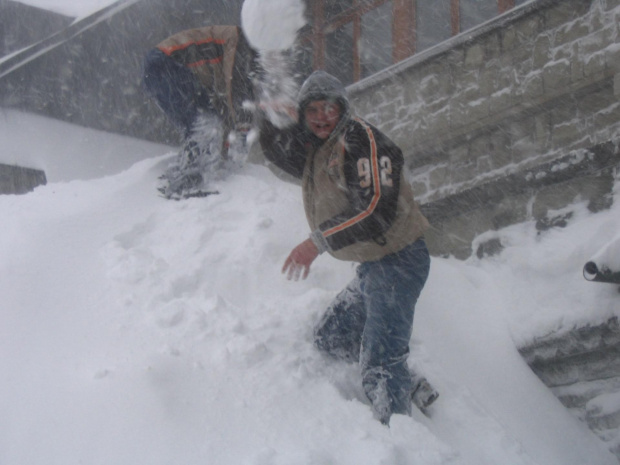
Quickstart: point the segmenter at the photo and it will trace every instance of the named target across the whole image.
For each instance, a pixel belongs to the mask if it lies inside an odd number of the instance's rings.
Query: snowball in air
[[[243,30],[250,44],[256,49],[265,51],[270,50],[284,50],[292,47],[295,42],[298,30],[304,26],[306,22],[304,15],[304,5],[302,0],[245,0],[241,12],[241,21]]]

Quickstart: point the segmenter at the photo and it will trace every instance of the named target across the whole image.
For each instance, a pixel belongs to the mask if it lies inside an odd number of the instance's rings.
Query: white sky
[[[40,8],[46,9],[54,12],[73,17],[80,17],[85,16],[116,2],[116,0],[16,0],[17,2]]]

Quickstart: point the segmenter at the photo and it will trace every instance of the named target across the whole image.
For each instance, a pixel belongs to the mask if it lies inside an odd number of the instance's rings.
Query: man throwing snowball
[[[363,386],[378,419],[387,425],[392,414],[411,414],[412,391],[417,388],[407,366],[415,305],[429,273],[430,257],[422,236],[429,223],[421,213],[403,173],[404,160],[401,150],[381,132],[363,120],[352,115],[344,87],[338,79],[322,71],[316,71],[303,83],[298,98],[298,124],[286,129],[278,129],[265,118],[260,122],[260,142],[266,158],[291,175],[301,179],[304,204],[310,235],[291,251],[281,270],[291,279],[307,278],[312,264],[319,254],[326,252],[338,259],[360,263],[356,277],[334,300],[315,329],[315,344],[319,349],[336,358],[360,363]],[[424,401],[425,406],[434,400],[437,394],[432,392]]]

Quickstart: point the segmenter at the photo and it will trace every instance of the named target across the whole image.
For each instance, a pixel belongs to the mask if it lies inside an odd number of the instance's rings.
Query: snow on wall
[[[527,184],[505,185],[542,166],[562,171],[566,159],[607,145],[612,165],[618,163],[620,136],[620,3],[616,0],[539,0],[524,4],[495,19],[414,56],[350,87],[349,91],[356,111],[387,132],[404,150],[409,170],[409,179],[419,202],[437,211],[437,204],[447,205],[452,198],[457,205],[467,204],[468,212],[454,213],[433,223],[434,228],[427,236],[433,253],[466,258],[472,253],[472,244],[476,237],[488,231],[531,219],[540,220],[576,201],[587,199],[595,210],[608,205],[613,181],[613,167],[596,167],[599,171],[548,177],[562,180],[560,184],[547,183],[531,190]],[[483,189],[487,202],[478,202],[478,195]]]
[[[573,150],[586,148],[620,137],[620,107],[618,85],[614,86],[620,72],[620,6],[617,1],[593,0],[568,0],[561,2],[530,2],[478,30],[469,31],[454,38],[454,45],[430,49],[372,78],[372,84],[362,82],[350,88],[356,111],[390,133],[408,155],[415,190],[420,201],[428,201],[469,188],[480,183],[557,158]]]

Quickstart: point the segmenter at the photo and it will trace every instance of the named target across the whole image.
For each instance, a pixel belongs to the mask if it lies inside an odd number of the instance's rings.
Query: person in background
[[[414,199],[411,188],[404,176],[404,159],[401,151],[388,137],[365,121],[352,115],[344,87],[338,79],[323,71],[315,71],[303,84],[298,95],[297,124],[285,129],[278,129],[264,117],[259,123],[259,140],[265,157],[281,169],[301,180],[304,206],[310,230],[309,236],[293,249],[285,261],[282,271],[291,279],[306,278],[315,259],[325,251],[337,259],[359,263],[355,278],[333,301],[315,329],[315,345],[322,351],[338,359],[360,363],[363,387],[372,405],[375,416],[386,425],[392,414],[410,414],[412,397],[418,406],[426,409],[438,395],[425,379],[414,380],[407,364],[415,305],[429,273],[430,257],[422,235],[429,225]]]
[[[236,136],[244,138],[252,123],[252,112],[244,108],[244,103],[255,101],[253,79],[259,71],[256,51],[252,49],[239,27],[217,25],[182,31],[167,38],[146,54],[143,70],[143,87],[168,117],[182,132],[184,141],[176,161],[161,178],[163,182],[159,189],[166,198],[180,198],[200,194],[207,174],[229,159],[229,142]]]

